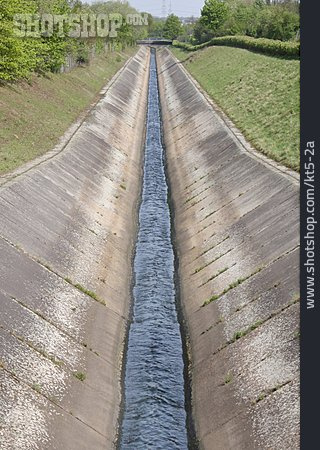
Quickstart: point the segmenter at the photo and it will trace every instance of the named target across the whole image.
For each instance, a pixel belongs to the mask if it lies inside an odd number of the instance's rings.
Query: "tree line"
[[[127,2],[116,1],[96,2],[92,5],[76,0],[0,0],[0,82],[10,82],[29,77],[34,72],[41,74],[58,71],[66,61],[66,57],[71,55],[77,63],[86,63],[92,55],[103,51],[108,45],[113,49],[119,49],[129,45],[133,45],[137,39],[142,39],[147,36],[148,30],[146,25],[136,26],[124,20],[117,29],[117,37],[95,37],[88,39],[76,39],[69,36],[68,31],[68,24],[64,23],[65,34],[61,37],[61,30],[54,28],[50,38],[42,34],[39,38],[27,37],[21,38],[16,35],[14,18],[16,14],[30,14],[34,17],[43,14],[57,15],[88,14],[119,14],[125,18],[129,15],[138,14],[138,11]]]
[[[150,36],[159,35],[171,39],[177,39],[182,42],[188,42],[194,44],[200,44],[211,40],[216,37],[240,35],[258,38],[265,38],[286,41],[299,39],[300,18],[299,13],[300,1],[292,0],[206,0],[202,9],[200,19],[190,18],[183,25],[177,16],[171,15],[165,20],[153,20],[149,29]]]

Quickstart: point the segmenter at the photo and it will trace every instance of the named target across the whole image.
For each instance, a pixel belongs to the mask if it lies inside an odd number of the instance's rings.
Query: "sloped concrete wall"
[[[143,47],[116,78],[103,97],[61,153],[33,168],[29,165],[14,178],[5,177],[0,188],[0,252],[1,256],[0,277],[0,449],[81,449],[85,450],[112,448],[116,435],[120,401],[120,388],[122,353],[130,308],[131,259],[135,237],[137,205],[140,189],[148,81],[149,51]]]
[[[200,447],[209,450],[246,449],[299,449],[299,424],[299,303],[298,257],[299,233],[299,190],[297,177],[284,173],[246,150],[239,140],[208,102],[181,66],[166,48],[158,51],[159,78],[168,169],[174,206],[176,242],[179,256],[181,299],[190,338],[193,413]]]

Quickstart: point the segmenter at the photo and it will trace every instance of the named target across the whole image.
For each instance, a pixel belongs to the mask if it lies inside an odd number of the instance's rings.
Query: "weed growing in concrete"
[[[32,389],[38,393],[42,392],[41,391],[41,386],[39,384],[35,383],[32,385]]]
[[[97,294],[96,293],[85,288],[81,285],[79,284],[75,284],[74,287],[78,289],[80,291],[87,295],[93,299],[103,304],[105,304],[105,301],[99,298]]]
[[[293,293],[292,300],[292,304],[297,303],[299,300],[300,302],[300,295],[299,293],[295,293],[294,295]]]
[[[262,392],[258,397],[255,403],[257,403],[265,399],[267,395],[266,392]]]
[[[214,295],[211,297],[203,303],[202,307],[203,305],[203,307],[206,306],[212,302],[218,300],[220,297],[220,295]]]
[[[224,383],[226,385],[232,382],[232,374],[230,373],[228,373],[225,378]]]
[[[73,374],[75,378],[76,378],[80,381],[82,382],[85,381],[86,377],[86,374],[82,372],[76,372]]]
[[[122,185],[121,183],[120,188],[126,191],[127,188],[126,187],[123,183]]]
[[[241,331],[236,332],[233,337],[232,342],[234,342],[242,337],[246,336],[249,333],[255,330],[256,329],[266,321],[260,320],[259,320],[246,329]]]
[[[66,277],[64,280],[71,285],[83,293],[87,295],[98,302],[104,305],[106,305],[106,302],[102,299],[94,292],[87,289],[80,284],[76,284],[72,282],[73,281]]]
[[[65,364],[64,363],[62,360],[58,359],[57,359],[53,356],[49,356],[49,359],[56,365],[60,367],[61,367]]]
[[[43,265],[45,268],[51,272],[53,272],[52,268],[47,264],[43,263],[42,264],[39,260],[39,263]]]
[[[260,394],[256,400],[256,401],[252,403],[254,404],[258,403],[263,400],[268,396],[276,392],[291,382],[290,380],[280,384],[279,384],[275,386],[260,393]]]
[[[301,335],[301,334],[300,330],[297,330],[294,335],[294,339],[299,339]]]
[[[257,268],[254,272],[247,276],[242,278],[238,278],[235,282],[231,283],[223,292],[217,295],[214,295],[209,299],[204,302],[202,306],[206,306],[207,305],[213,301],[218,299],[231,290],[232,290],[240,285],[244,282],[258,273],[262,270],[263,270],[263,267]]]
[[[245,330],[241,330],[243,331],[238,331],[235,333],[234,334],[232,341],[233,342],[234,342],[242,337],[243,337],[247,334]]]

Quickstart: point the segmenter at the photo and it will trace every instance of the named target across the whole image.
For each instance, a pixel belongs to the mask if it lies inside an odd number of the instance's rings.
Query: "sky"
[[[169,13],[170,5],[171,2],[171,12],[181,17],[200,16],[200,10],[202,9],[205,0],[165,0],[166,4],[167,13]],[[155,16],[162,16],[162,8],[163,0],[129,0],[129,3],[134,7],[140,11],[145,11],[150,13]],[[85,0],[89,3],[93,3],[95,0]]]
[[[171,12],[179,16],[185,17],[186,16],[200,16],[200,11],[204,4],[204,0],[170,0],[166,0],[167,12],[169,12],[170,4],[171,2]],[[139,10],[143,11],[147,11],[156,16],[161,16],[163,0],[129,0],[130,4]]]

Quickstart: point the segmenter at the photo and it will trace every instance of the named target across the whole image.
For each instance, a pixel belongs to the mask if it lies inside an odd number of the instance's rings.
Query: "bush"
[[[300,44],[296,42],[287,42],[276,40],[261,38],[255,38],[247,36],[225,36],[211,39],[209,42],[197,45],[190,45],[176,41],[172,42],[174,46],[190,51],[196,51],[209,46],[218,45],[222,45],[242,48],[255,51],[273,56],[281,56],[295,58],[299,58],[300,52]]]

